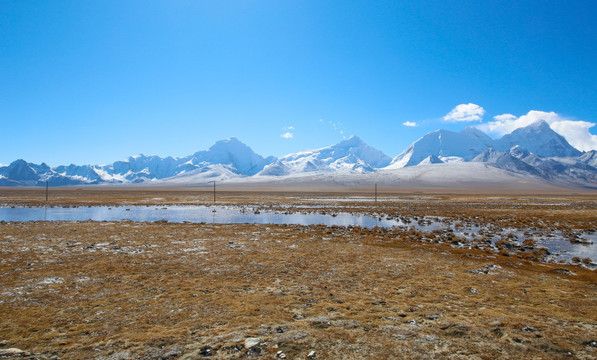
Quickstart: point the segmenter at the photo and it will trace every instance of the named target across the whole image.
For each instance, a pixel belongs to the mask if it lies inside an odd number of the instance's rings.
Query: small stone
[[[286,356],[282,351],[278,351],[276,354],[277,357],[283,359],[287,358],[286,357]]]
[[[207,347],[202,348],[204,349],[199,350],[199,355],[204,356],[212,356],[211,348]]]
[[[469,290],[472,294],[477,294],[479,293],[477,289],[471,287]]]
[[[526,326],[528,327],[523,327],[521,330],[521,331],[526,332],[534,332],[536,329],[534,327]]]
[[[29,354],[25,351],[17,348],[9,348],[7,349],[0,349],[0,356],[10,356],[15,355],[26,356]]]
[[[316,353],[315,351],[311,351],[307,356],[307,358],[312,359],[314,359],[316,357]]]
[[[246,349],[250,349],[260,344],[261,343],[261,339],[259,338],[246,338],[244,342],[244,346]]]
[[[550,271],[557,274],[567,275],[570,276],[574,276],[577,274],[565,268],[556,268]]]

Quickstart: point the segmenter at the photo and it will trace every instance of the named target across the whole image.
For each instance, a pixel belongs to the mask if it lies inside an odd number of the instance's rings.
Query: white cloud
[[[294,126],[286,126],[288,127],[283,127],[282,130],[285,131],[290,130],[290,131],[295,129]]]
[[[403,125],[409,127],[416,127],[418,126],[416,122],[413,122],[407,121],[402,124]]]
[[[482,121],[483,115],[485,114],[485,110],[480,106],[472,103],[462,104],[458,105],[442,118],[446,121],[465,122],[478,121]]]
[[[587,151],[597,149],[597,135],[590,134],[589,129],[597,124],[585,121],[567,119],[554,112],[548,112],[532,110],[525,115],[518,117],[511,114],[505,114],[494,116],[494,121],[479,125],[476,127],[488,133],[502,136],[511,132],[516,129],[527,126],[537,121],[542,120],[546,121],[554,131],[563,136],[574,147],[582,151]]]
[[[287,132],[279,136],[283,137],[281,138],[289,139],[293,138],[293,133],[289,132]]]

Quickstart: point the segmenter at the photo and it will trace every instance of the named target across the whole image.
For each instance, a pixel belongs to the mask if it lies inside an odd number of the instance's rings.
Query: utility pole
[[[213,202],[215,205],[216,201],[216,181],[211,181],[209,182],[213,183]]]
[[[377,183],[375,183],[375,203],[377,206]]]
[[[48,193],[49,185],[49,181],[46,181],[46,203],[48,200]]]

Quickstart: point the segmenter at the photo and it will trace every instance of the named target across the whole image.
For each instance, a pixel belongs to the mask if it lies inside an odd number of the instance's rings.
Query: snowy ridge
[[[391,163],[387,168],[392,169],[418,165],[432,155],[433,159],[450,158],[450,162],[461,161],[469,161],[486,149],[493,146],[494,140],[478,129],[469,127],[459,132],[454,132],[446,130],[437,130],[426,135],[411,145],[404,151],[393,159]]]
[[[207,149],[181,158],[137,155],[106,165],[71,165],[52,168],[44,163],[39,165],[18,160],[6,166],[0,166],[0,186],[41,186],[48,182],[53,186],[108,184],[152,184],[194,186],[204,185],[213,180],[243,184],[327,182],[336,186],[383,181],[398,187],[410,182],[411,186],[430,184],[434,187],[442,187],[441,183],[456,185],[469,182],[493,184],[498,180],[520,185],[531,183],[573,187],[597,188],[597,150],[582,153],[574,148],[561,136],[552,130],[547,123],[541,121],[518,129],[500,139],[494,140],[476,128],[467,128],[459,132],[440,130],[429,133],[415,142],[393,159],[355,136],[331,146],[289,154],[278,159],[272,157],[264,158],[236,138],[219,141]]]
[[[358,136],[351,136],[350,138],[335,145],[319,149],[306,151],[290,154],[280,158],[272,164],[266,166],[259,174],[269,176],[281,176],[300,173],[311,172],[330,172],[339,171],[344,172],[365,173],[374,172],[376,168],[384,167],[390,163],[391,158],[380,151],[366,144]]]

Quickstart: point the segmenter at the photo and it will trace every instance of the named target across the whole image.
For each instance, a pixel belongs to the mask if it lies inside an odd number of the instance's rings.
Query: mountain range
[[[493,139],[478,129],[470,127],[459,132],[436,130],[424,136],[393,158],[370,146],[356,135],[337,144],[319,149],[298,152],[278,158],[261,156],[236,138],[219,141],[208,149],[181,158],[138,155],[106,165],[74,165],[50,167],[44,163],[38,165],[21,160],[17,160],[7,166],[0,167],[0,186],[36,186],[45,185],[46,181],[52,186],[96,184],[177,184],[192,185],[205,184],[211,180],[241,182],[290,181],[307,177],[312,181],[317,178],[356,182],[373,175],[398,183],[408,177],[434,174],[436,182],[448,181],[457,168],[469,174],[457,174],[463,182],[467,177],[483,179],[484,174],[495,177],[496,172],[509,178],[528,179],[546,184],[574,187],[597,188],[597,151],[581,152],[573,147],[544,121],[539,121],[526,127],[518,129],[498,139]],[[459,163],[471,163],[465,166]],[[475,167],[474,163],[483,163]]]

